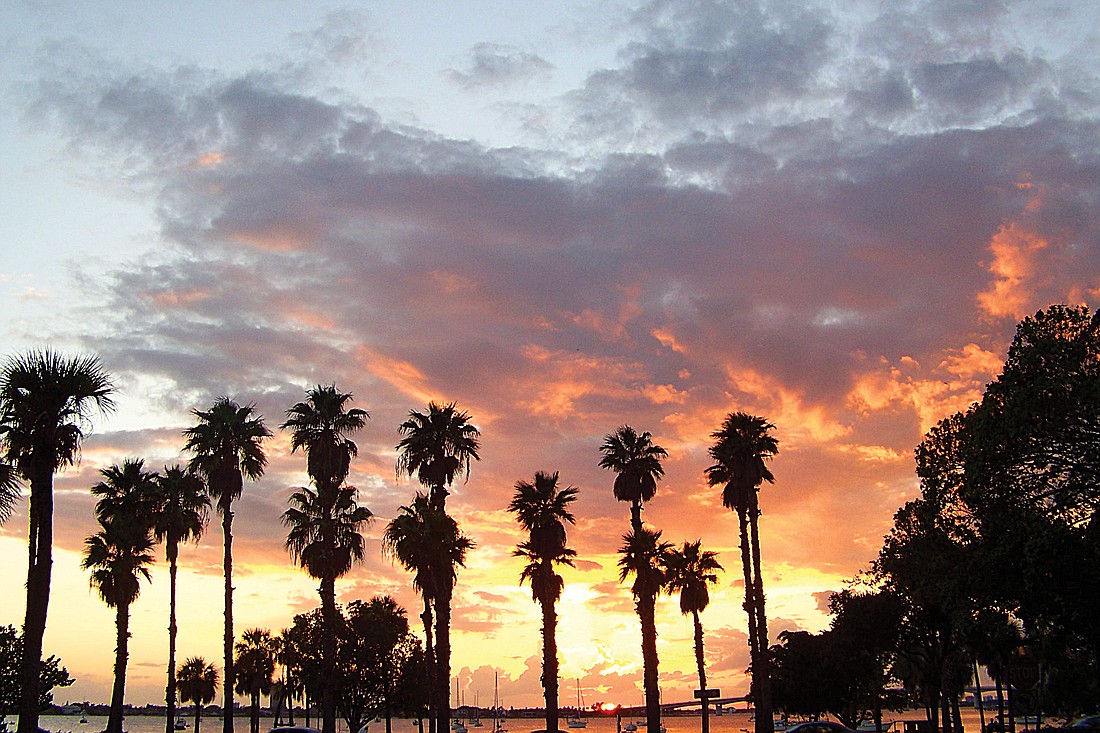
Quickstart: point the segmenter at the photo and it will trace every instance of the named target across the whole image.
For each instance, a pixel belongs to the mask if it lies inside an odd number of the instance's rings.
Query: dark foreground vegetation
[[[1100,708],[1100,316],[1083,307],[1053,306],[1020,323],[1002,371],[979,402],[935,425],[915,451],[921,495],[899,510],[877,558],[849,587],[831,598],[832,625],[823,633],[785,632],[769,647],[759,536],[760,487],[775,480],[767,464],[780,450],[772,424],[762,417],[732,411],[712,435],[706,479],[738,520],[756,733],[772,733],[773,713],[835,716],[850,727],[869,717],[881,724],[884,710],[923,707],[931,730],[961,732],[960,698],[983,666],[994,680],[997,711],[1012,729],[1014,716],[1044,714],[1060,720]],[[399,425],[397,471],[417,480],[422,488],[383,530],[383,550],[408,571],[423,602],[416,634],[405,611],[387,596],[337,605],[335,583],[363,558],[363,531],[373,518],[346,480],[358,449],[351,437],[370,417],[365,410],[349,407],[353,397],[332,385],[315,387],[285,413],[292,449],[304,453],[309,486],[294,489],[283,517],[288,554],[319,584],[319,607],[276,634],[266,629],[233,630],[232,523],[234,502],[267,465],[263,442],[273,434],[252,407],[221,396],[183,434],[188,463],[155,472],[138,459],[105,468],[93,490],[100,529],[86,541],[84,565],[97,592],[116,612],[115,680],[106,733],[122,733],[129,615],[161,542],[171,570],[165,729],[172,733],[178,702],[193,703],[195,733],[221,685],[224,732],[231,733],[234,695],[248,698],[252,731],[258,731],[261,699],[267,695],[277,717],[293,722],[315,707],[323,733],[334,733],[337,715],[354,731],[376,716],[416,718],[432,733],[449,731],[451,599],[458,572],[476,545],[447,511],[446,498],[480,457],[479,431],[456,405],[431,403]],[[19,713],[19,733],[33,733],[52,688],[72,682],[55,657],[42,658],[41,640],[49,597],[53,474],[74,461],[94,411],[110,411],[113,387],[95,357],[67,358],[46,350],[11,358],[0,375],[0,521],[9,518],[26,485],[30,491],[27,615],[22,636],[10,627],[0,633],[0,717]],[[660,730],[655,610],[660,595],[678,593],[681,612],[691,618],[700,689],[707,689],[702,613],[722,565],[696,541],[676,546],[641,519],[644,505],[657,491],[667,453],[649,434],[622,424],[599,445],[599,465],[614,473],[613,496],[630,506],[630,522],[619,552],[620,582],[629,582],[640,624],[647,727]],[[567,535],[577,488],[560,483],[558,474],[540,471],[516,483],[509,509],[526,535],[513,554],[525,561],[519,577],[541,609],[544,700],[549,725],[558,727],[557,603],[564,589],[558,567],[574,563]],[[221,518],[225,583],[224,657],[221,669],[199,657],[176,663],[175,579],[180,545],[203,534],[212,510]],[[708,704],[702,700],[702,727],[708,731]]]

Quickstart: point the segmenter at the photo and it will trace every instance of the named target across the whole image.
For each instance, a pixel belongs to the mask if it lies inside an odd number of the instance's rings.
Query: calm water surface
[[[87,723],[81,725],[79,716],[47,716],[40,717],[40,726],[54,733],[101,733],[106,727],[106,717],[90,716]],[[748,713],[736,712],[710,717],[711,733],[752,733],[753,724]],[[128,716],[123,724],[127,733],[164,733],[164,718],[151,716]],[[697,717],[665,717],[662,722],[669,733],[700,733],[702,720]],[[589,718],[587,729],[566,729],[564,719],[560,719],[560,727],[567,733],[617,733],[616,718]],[[545,728],[545,721],[537,718],[509,718],[502,721],[508,733],[528,733]],[[962,715],[966,733],[980,733],[979,712],[964,707]],[[217,717],[203,717],[199,733],[221,733],[221,720]],[[392,733],[417,733],[415,721],[393,719]],[[884,721],[923,719],[923,712],[909,711],[904,713],[884,714]],[[246,713],[234,716],[234,733],[249,733],[249,719]],[[467,722],[469,733],[492,733],[491,721],[483,719],[484,727],[475,727]],[[368,733],[385,733],[385,722],[377,722],[369,725]],[[261,733],[266,733],[273,724],[272,718],[262,718],[260,722]],[[645,733],[644,716],[636,718],[639,733]],[[188,728],[180,733],[193,733],[193,717],[187,717]],[[342,721],[338,721],[338,732],[349,733]],[[305,721],[296,713],[296,723],[302,725]],[[900,733],[900,723],[892,729],[890,733]],[[622,721],[625,726],[631,719],[625,716]],[[311,725],[317,726],[317,720],[311,720]]]

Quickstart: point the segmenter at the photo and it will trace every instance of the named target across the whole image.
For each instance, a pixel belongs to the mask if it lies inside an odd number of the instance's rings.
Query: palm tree
[[[768,637],[761,569],[758,523],[759,510],[758,495],[759,486],[765,481],[773,483],[774,477],[765,463],[778,453],[778,440],[769,433],[775,426],[760,417],[738,412],[728,414],[720,429],[710,435],[716,441],[708,450],[715,464],[705,470],[709,486],[723,485],[722,503],[725,507],[736,511],[739,521],[741,557],[745,582],[745,610],[748,615],[752,674],[752,695],[756,711],[755,722],[756,733],[773,733],[771,689],[768,653]]]
[[[267,461],[262,446],[262,439],[272,436],[260,416],[254,416],[255,407],[251,404],[242,406],[223,395],[206,411],[192,410],[198,421],[196,425],[184,431],[185,449],[195,454],[187,467],[204,479],[209,493],[217,503],[217,511],[221,515],[224,547],[223,560],[225,585],[224,598],[224,628],[223,733],[233,733],[233,626],[232,603],[232,503],[242,494],[244,477],[255,480],[262,476]]]
[[[98,358],[91,356],[64,357],[48,348],[9,358],[0,371],[0,456],[30,487],[28,570],[24,628],[24,650],[20,668],[19,733],[37,733],[39,716],[38,681],[40,677],[42,644],[50,595],[53,529],[53,477],[55,472],[75,462],[94,410],[105,413],[113,409],[113,387]]]
[[[369,509],[356,505],[356,489],[343,486],[350,470],[351,459],[357,454],[357,446],[347,435],[362,428],[370,415],[365,410],[347,407],[353,395],[340,392],[334,384],[308,389],[306,401],[297,403],[287,410],[287,419],[280,427],[292,432],[292,452],[302,449],[307,453],[307,472],[317,489],[301,488],[291,496],[292,507],[283,514],[283,524],[292,527],[286,543],[292,555],[312,577],[319,579],[324,623],[324,683],[322,687],[322,733],[335,733],[336,717],[335,678],[337,613],[335,602],[335,579],[347,573],[353,564],[363,559],[363,540],[359,528],[373,517]]]
[[[369,509],[358,505],[355,487],[344,486],[334,490],[315,491],[307,487],[298,489],[290,498],[291,507],[282,516],[283,523],[290,528],[285,544],[294,559],[312,577],[321,581],[319,589],[324,627],[323,647],[322,733],[335,733],[336,719],[335,677],[336,641],[338,618],[335,597],[335,579],[349,572],[354,563],[361,562],[364,556],[364,543],[360,528],[374,516]]]
[[[156,510],[157,474],[146,470],[142,459],[125,459],[121,465],[116,464],[100,470],[102,480],[90,488],[92,495],[98,498],[95,508],[95,513],[102,523],[111,523],[116,521],[137,522],[146,526],[152,525]]]
[[[243,632],[241,641],[236,643],[235,674],[235,692],[250,697],[250,733],[258,733],[259,729],[260,696],[269,694],[272,688],[277,647],[276,641],[269,630],[258,628],[251,628]]]
[[[694,629],[695,653],[699,679],[699,688],[704,696],[701,701],[702,711],[702,733],[709,733],[709,704],[706,695],[707,685],[704,657],[703,629],[699,615],[709,604],[708,584],[717,584],[716,571],[723,569],[717,560],[717,552],[701,551],[701,540],[692,543],[684,542],[681,549],[672,551],[668,556],[666,568],[667,588],[669,592],[680,591],[679,605],[682,614],[692,614]]]
[[[513,555],[526,559],[527,563],[521,573],[520,582],[530,581],[533,600],[539,603],[542,611],[543,667],[542,678],[547,731],[558,731],[558,665],[556,639],[556,602],[560,599],[564,585],[563,578],[554,571],[555,564],[572,566],[576,552],[566,546],[565,522],[572,524],[576,521],[568,507],[576,498],[577,490],[573,486],[558,490],[558,472],[549,474],[540,471],[535,474],[535,482],[520,481],[515,484],[515,492],[508,509],[515,514],[518,522],[529,534],[529,539],[519,544]]]
[[[20,487],[17,473],[10,464],[0,461],[0,525],[4,524],[11,516],[20,497]]]
[[[459,411],[454,403],[441,406],[433,401],[425,413],[410,411],[408,419],[399,426],[399,432],[404,436],[396,446],[399,453],[396,470],[409,476],[416,475],[422,485],[429,487],[429,500],[433,508],[445,510],[445,500],[449,493],[448,488],[456,477],[469,474],[471,460],[479,460],[479,430],[469,422],[470,416],[467,412]]]
[[[460,532],[457,522],[441,509],[433,507],[428,496],[418,493],[412,506],[402,506],[397,517],[388,524],[383,539],[383,547],[407,569],[414,572],[414,583],[424,599],[425,607],[422,617],[425,627],[427,655],[435,654],[436,664],[429,666],[431,692],[429,706],[434,705],[434,733],[445,733],[448,729],[450,714],[449,704],[450,604],[458,567],[464,566],[465,556],[476,544]],[[433,608],[435,625],[432,629]]]
[[[455,523],[452,534],[447,528],[445,505],[450,486],[458,475],[469,477],[471,460],[479,460],[479,430],[470,423],[470,414],[457,409],[455,403],[441,405],[433,401],[429,403],[427,412],[410,411],[408,419],[398,427],[403,437],[396,446],[399,454],[396,466],[398,474],[415,475],[420,483],[428,488],[428,503],[430,508],[442,514],[437,520],[442,529],[441,540],[451,533],[453,539],[461,536]],[[450,637],[449,633],[451,596],[457,573],[455,564],[441,555],[436,562],[441,564],[434,578],[433,602],[435,609],[435,698],[438,733],[442,733],[449,722]],[[444,551],[442,544],[437,550]]]
[[[287,419],[280,428],[292,431],[292,452],[302,449],[307,453],[307,473],[321,491],[340,486],[347,478],[350,468],[350,460],[357,455],[357,446],[347,435],[363,428],[369,416],[368,411],[357,408],[346,409],[346,405],[352,400],[352,394],[339,392],[334,385],[317,386],[307,391],[307,400],[296,404],[286,411]]]
[[[665,588],[666,581],[664,569],[667,565],[667,558],[673,547],[671,543],[661,541],[661,531],[643,527],[639,533],[631,532],[623,537],[624,543],[619,552],[619,581],[624,582],[632,573],[635,578],[631,588],[640,622],[642,639],[643,672],[648,733],[660,733],[660,702],[658,682],[658,655],[656,645],[655,607],[657,595]]]
[[[600,450],[603,454],[598,466],[611,470],[617,474],[613,488],[615,499],[631,502],[631,527],[634,534],[640,534],[642,527],[641,512],[643,503],[652,499],[656,493],[657,483],[665,474],[660,460],[668,455],[665,449],[653,443],[650,432],[637,433],[631,426],[622,425],[613,433],[606,435]]]
[[[147,567],[154,562],[153,549],[154,544],[149,528],[140,521],[128,522],[119,516],[119,521],[105,521],[101,518],[101,531],[87,538],[82,568],[91,571],[91,585],[109,606],[116,609],[116,648],[113,690],[106,733],[122,733],[123,713],[129,632],[129,607],[140,594],[140,579],[152,580]]]
[[[169,563],[170,581],[169,654],[167,671],[166,704],[166,733],[173,733],[176,715],[176,692],[175,659],[177,628],[176,624],[178,551],[180,543],[199,539],[205,530],[210,504],[205,485],[197,475],[177,465],[171,467],[165,466],[163,473],[156,477],[156,508],[153,524],[154,537],[158,541],[165,541],[167,559]]]
[[[177,671],[178,691],[182,702],[193,702],[195,718],[194,733],[200,733],[201,710],[203,706],[212,702],[216,694],[218,679],[218,674],[216,668],[201,657],[191,657],[184,661]]]

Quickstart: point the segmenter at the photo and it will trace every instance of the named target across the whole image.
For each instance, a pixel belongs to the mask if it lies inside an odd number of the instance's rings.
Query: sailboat
[[[587,720],[581,717],[581,712],[583,709],[583,702],[579,682],[579,678],[576,681],[577,702],[575,714],[569,718],[567,722],[567,727],[573,729],[582,729],[587,727]]]
[[[494,675],[494,688],[493,711],[493,733],[507,733],[507,729],[503,727],[503,724],[499,717],[501,709],[500,702],[498,698],[498,674],[495,670]]]

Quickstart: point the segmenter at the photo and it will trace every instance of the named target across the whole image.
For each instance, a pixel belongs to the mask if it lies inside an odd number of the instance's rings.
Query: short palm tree
[[[176,700],[175,658],[177,629],[176,615],[177,603],[177,578],[179,543],[189,541],[197,541],[204,532],[210,507],[209,497],[204,483],[197,475],[177,465],[170,467],[165,466],[163,473],[156,477],[156,507],[153,519],[153,529],[155,540],[165,542],[166,556],[169,563],[170,583],[169,652],[167,671],[166,704],[166,733],[173,733],[175,728]]]
[[[263,439],[271,436],[261,417],[255,415],[255,405],[240,405],[224,395],[216,399],[209,410],[192,410],[198,423],[184,431],[185,449],[194,454],[187,468],[202,477],[222,519],[224,551],[223,562],[225,584],[224,601],[225,619],[223,645],[224,667],[223,694],[223,733],[233,733],[233,661],[232,562],[232,504],[242,494],[244,477],[255,480],[262,476],[267,460],[262,445]]]
[[[459,411],[454,403],[442,405],[431,401],[426,412],[410,411],[408,419],[398,427],[403,437],[396,446],[398,451],[397,471],[411,476],[416,475],[420,483],[429,488],[429,501],[434,508],[445,509],[445,500],[449,493],[448,488],[458,476],[469,475],[470,460],[479,460],[479,430],[470,423],[470,416],[467,412]]]
[[[29,538],[27,589],[24,625],[24,650],[20,668],[19,733],[37,733],[40,707],[37,693],[51,584],[53,528],[53,477],[55,472],[75,462],[94,411],[104,413],[113,410],[113,387],[98,358],[91,356],[66,357],[50,349],[42,349],[9,358],[0,370],[0,456],[30,487],[28,520]]]
[[[194,726],[194,733],[200,733],[200,724],[202,707],[212,702],[216,694],[218,681],[218,674],[216,668],[201,657],[191,657],[184,661],[177,671],[178,691],[182,702],[192,702],[194,706],[195,721]]]
[[[549,473],[536,472],[533,483],[521,480],[515,484],[515,492],[508,508],[529,536],[528,540],[519,544],[512,555],[524,558],[527,562],[521,573],[520,582],[530,581],[533,600],[539,603],[542,611],[543,667],[542,679],[547,731],[558,731],[558,665],[556,639],[556,602],[560,599],[564,586],[563,578],[555,571],[555,564],[572,566],[576,552],[566,546],[567,536],[565,524],[576,522],[568,506],[576,499],[577,491],[574,487],[558,488],[559,472]]]
[[[235,680],[234,689],[238,694],[250,696],[250,733],[259,733],[260,696],[269,694],[272,688],[277,648],[276,640],[268,630],[259,628],[253,628],[243,631],[241,640],[236,643],[235,672]]]
[[[401,507],[398,515],[387,526],[383,539],[385,549],[406,568],[414,572],[414,581],[425,600],[424,620],[427,652],[435,655],[436,663],[429,667],[431,691],[429,706],[434,705],[434,733],[444,733],[448,730],[450,711],[449,707],[450,605],[458,567],[464,566],[466,554],[476,545],[470,538],[462,534],[456,521],[441,509],[433,507],[427,495],[418,494],[412,505]],[[434,629],[430,627],[434,610]]]
[[[632,590],[641,627],[643,664],[643,679],[648,733],[659,733],[661,727],[660,702],[658,679],[658,655],[656,645],[655,605],[657,596],[664,590],[666,582],[664,569],[667,565],[667,558],[673,547],[670,543],[661,541],[661,531],[643,527],[639,533],[631,532],[624,536],[624,543],[619,552],[619,581],[624,582],[629,576],[634,575]]]
[[[759,509],[758,490],[762,482],[774,483],[774,477],[765,463],[778,453],[778,441],[770,432],[775,427],[762,417],[737,412],[728,414],[720,429],[710,434],[715,441],[708,451],[715,463],[705,470],[708,484],[714,486],[723,485],[722,504],[735,511],[739,518],[740,547],[745,585],[745,609],[748,616],[752,673],[752,694],[756,711],[755,733],[773,733],[771,689],[768,653],[768,636],[762,580],[758,526]]]
[[[611,470],[617,474],[613,488],[616,500],[631,502],[631,527],[634,534],[639,534],[642,528],[641,512],[643,503],[652,499],[655,495],[658,481],[664,476],[664,470],[660,460],[668,456],[666,449],[653,443],[650,432],[637,433],[631,426],[622,425],[613,433],[606,435],[600,450],[603,454],[598,466]]]
[[[707,685],[704,656],[703,629],[699,615],[709,604],[708,585],[717,584],[717,571],[724,569],[717,561],[717,553],[701,550],[701,541],[691,543],[684,542],[681,549],[671,551],[667,558],[666,570],[667,588],[669,592],[680,591],[679,605],[682,614],[692,614],[694,630],[695,653],[699,679],[699,690],[706,691]],[[709,709],[708,698],[703,697],[701,702],[702,710],[702,733],[709,733]]]
[[[348,573],[353,565],[364,558],[364,542],[361,529],[373,516],[369,509],[357,504],[355,487],[343,486],[337,489],[320,492],[306,487],[298,489],[290,498],[291,507],[284,512],[282,522],[290,528],[285,544],[292,556],[311,577],[320,580],[319,594],[321,598],[324,627],[323,653],[322,716],[322,733],[335,733],[336,718],[335,679],[336,641],[338,618],[335,597],[335,579]]]
[[[118,516],[115,521],[101,522],[101,530],[87,539],[82,567],[91,571],[91,585],[109,606],[116,609],[116,648],[113,689],[106,733],[122,733],[126,670],[128,658],[129,622],[129,609],[140,593],[140,581],[143,576],[148,581],[152,579],[147,567],[154,562],[153,549],[154,543],[148,527],[139,521],[129,522]]]

